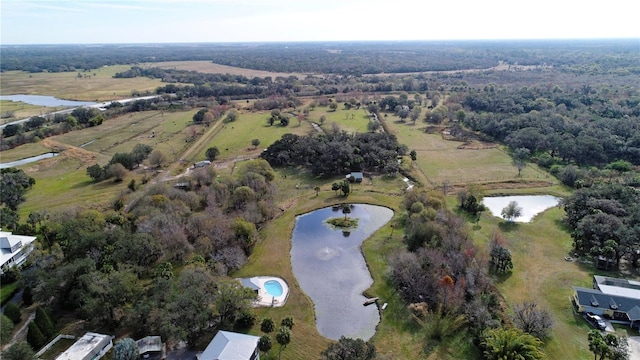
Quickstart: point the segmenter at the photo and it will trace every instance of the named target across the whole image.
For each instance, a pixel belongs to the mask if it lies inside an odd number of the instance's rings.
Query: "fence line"
[[[35,354],[35,358],[40,356],[52,347],[61,339],[65,339],[74,340],[76,337],[72,335],[68,335],[60,334],[57,336],[51,341]]]

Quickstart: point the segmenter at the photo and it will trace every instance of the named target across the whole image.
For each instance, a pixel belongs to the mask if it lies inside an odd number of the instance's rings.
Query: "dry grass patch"
[[[260,78],[269,77],[275,78],[280,76],[283,77],[295,76],[300,79],[304,78],[308,74],[298,73],[286,73],[265,71],[229,66],[215,63],[208,61],[172,61],[168,62],[146,63],[142,64],[143,67],[155,67],[165,69],[171,69],[191,71],[195,71],[203,73],[215,73],[237,75],[245,76],[249,78],[260,77]]]
[[[112,77],[116,73],[130,69],[130,65],[118,65],[114,66],[108,66],[88,71],[52,73],[45,72],[39,73],[31,73],[20,71],[9,71],[3,73],[0,83],[0,91],[2,95],[15,94],[48,95],[63,99],[89,101],[101,101],[122,99],[131,97],[132,91],[144,92],[148,91],[153,92],[157,87],[165,85],[158,79],[152,79],[145,77],[140,77],[128,79],[117,79]],[[82,77],[78,77],[79,72]]]
[[[64,109],[64,107],[53,107],[55,108],[26,104],[22,102],[17,102],[6,100],[0,100],[0,114],[2,117],[0,120],[0,124],[3,124],[22,119],[41,115],[41,114]]]

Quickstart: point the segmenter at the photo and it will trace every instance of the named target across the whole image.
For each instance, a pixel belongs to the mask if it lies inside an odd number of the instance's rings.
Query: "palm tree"
[[[482,343],[485,359],[490,360],[534,360],[545,359],[546,355],[541,351],[542,342],[541,340],[529,334],[524,333],[522,330],[511,328],[497,328],[488,330],[483,335]]]
[[[276,340],[280,346],[278,357],[280,360],[282,348],[283,349],[284,348],[290,343],[291,339],[291,331],[288,327],[284,326],[279,329],[277,334],[276,335]]]
[[[267,353],[272,347],[272,343],[271,339],[268,335],[264,335],[259,339],[258,344],[258,346],[259,350],[263,352],[265,356],[265,358]]]

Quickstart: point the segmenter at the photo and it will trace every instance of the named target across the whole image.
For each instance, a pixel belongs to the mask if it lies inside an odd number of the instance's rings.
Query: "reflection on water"
[[[494,216],[501,217],[501,212],[511,201],[515,201],[522,210],[522,214],[523,215],[513,220],[516,222],[530,222],[534,216],[546,210],[559,204],[560,198],[549,195],[537,195],[535,196],[514,196],[492,197],[487,197],[483,198],[482,202],[490,211]]]
[[[0,100],[8,100],[14,102],[23,102],[29,104],[40,106],[54,107],[61,106],[87,106],[96,104],[95,102],[77,101],[65,100],[56,98],[52,96],[34,95],[16,94],[18,95],[4,95],[0,96]]]
[[[0,169],[3,169],[18,166],[48,158],[54,157],[60,155],[57,153],[50,152],[52,153],[47,153],[40,155],[27,158],[11,162],[5,163],[0,163]]]
[[[335,229],[325,224],[325,220],[337,216],[331,207],[318,210],[297,217],[292,237],[291,257],[293,272],[303,290],[314,302],[316,314],[316,324],[319,332],[325,337],[336,340],[343,336],[368,340],[374,335],[380,316],[376,306],[362,306],[365,298],[362,294],[373,282],[360,249],[361,243],[368,237],[392,218],[393,210],[378,206],[356,204],[348,217],[359,218],[358,227],[350,231],[350,235],[346,238],[340,229]]]

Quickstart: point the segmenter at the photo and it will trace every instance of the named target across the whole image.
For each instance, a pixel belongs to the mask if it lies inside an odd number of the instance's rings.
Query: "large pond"
[[[1,95],[0,100],[6,100],[14,102],[21,102],[33,105],[50,107],[65,106],[86,106],[93,105],[97,104],[93,102],[75,101],[59,99],[51,96],[33,95],[17,94],[15,95]]]
[[[519,217],[514,219],[515,222],[529,222],[538,214],[550,208],[558,205],[561,199],[557,197],[549,195],[533,195],[529,196],[511,196],[489,197],[484,197],[482,202],[490,211],[493,215],[502,218],[501,213],[504,208],[512,201],[515,201],[522,210],[522,215]]]
[[[321,335],[336,340],[343,336],[368,340],[374,335],[376,327],[381,318],[376,305],[362,306],[366,298],[362,294],[373,282],[360,248],[362,242],[391,219],[394,211],[384,207],[371,205],[354,204],[348,217],[358,219],[358,228],[347,234],[326,224],[326,219],[344,216],[341,210],[334,211],[331,207],[318,210],[297,217],[292,237],[291,261],[294,274],[302,289],[314,301],[317,327]]]

